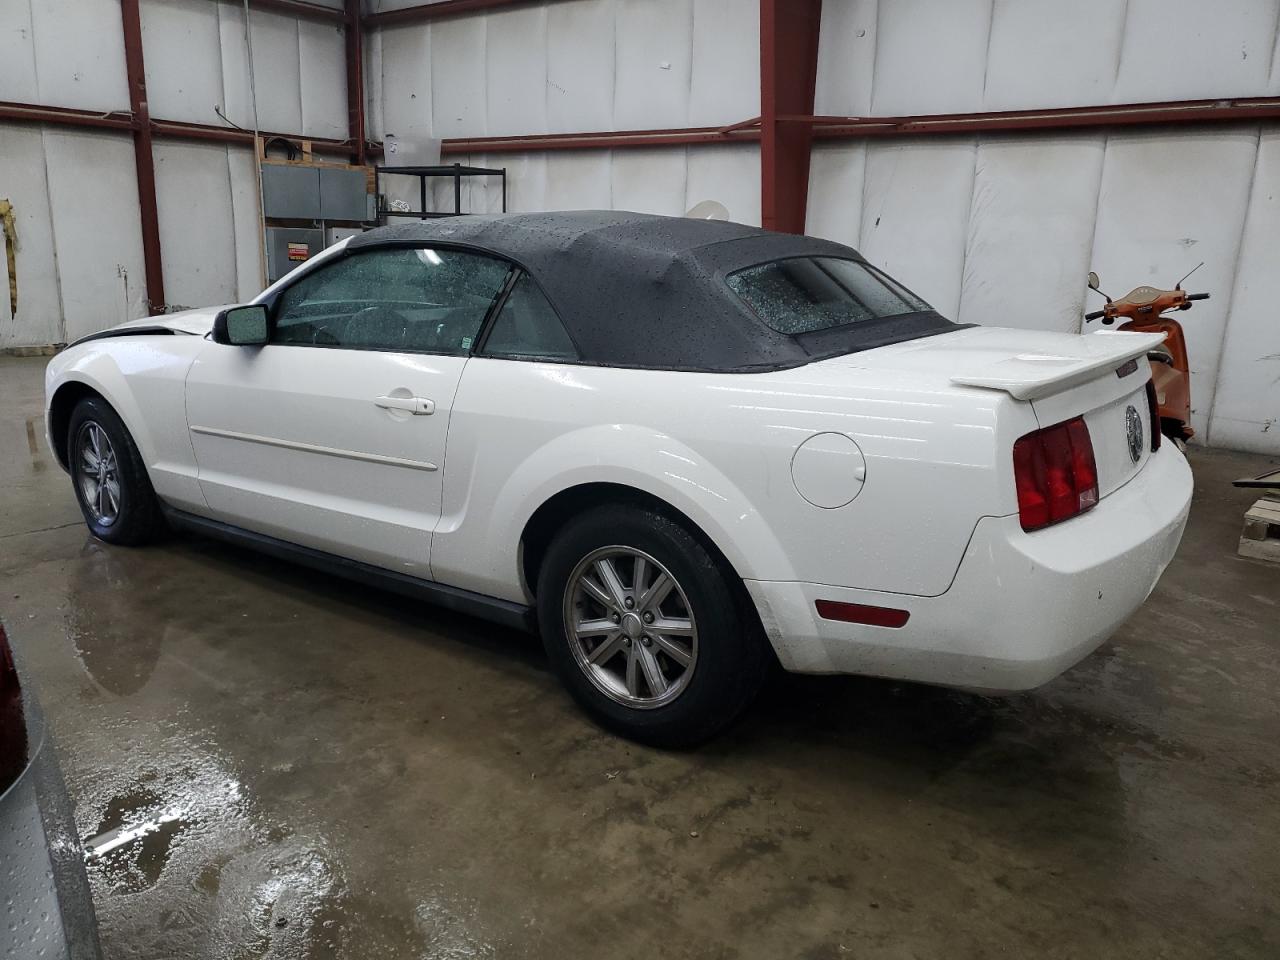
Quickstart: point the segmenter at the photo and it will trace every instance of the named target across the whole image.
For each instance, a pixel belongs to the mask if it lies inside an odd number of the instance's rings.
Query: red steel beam
[[[977,132],[1016,132],[1129,128],[1155,125],[1172,127],[1194,126],[1224,122],[1263,122],[1280,120],[1280,97],[1258,97],[1035,110],[892,117],[838,117],[779,114],[775,119],[778,124],[812,126],[815,139],[861,139],[884,136],[962,135]],[[529,152],[587,149],[610,149],[671,145],[755,143],[761,139],[760,117],[721,127],[702,127],[447,139],[442,142],[442,154]]]
[[[78,128],[115,130],[133,132],[138,126],[129,113],[121,111],[101,113],[79,109],[0,101],[0,121],[45,124]],[[238,128],[152,118],[150,122],[151,136],[155,138],[207,141],[249,146],[253,144],[253,132]],[[264,132],[260,134],[263,139],[281,138],[296,142],[310,140],[314,152],[336,155],[349,155],[352,151],[352,145],[346,140],[308,138],[298,134]],[[366,143],[366,152],[373,155],[381,154],[381,145]]]
[[[361,18],[361,0],[345,0],[345,53],[348,120],[348,138],[353,147],[352,164],[365,165],[365,114],[363,72],[363,28]]]
[[[364,26],[372,28],[415,22],[422,22],[490,11],[497,8],[530,5],[538,0],[440,0],[440,2],[430,3],[367,15],[363,17]]]
[[[348,13],[344,10],[301,0],[248,0],[251,8],[311,19],[340,23],[346,22]],[[241,0],[223,0],[223,2],[231,2],[240,5]]]
[[[1280,119],[1280,97],[1256,97],[1074,107],[1043,110],[1000,111],[979,113],[892,117],[785,116],[780,121],[813,126],[814,137],[826,139],[854,139],[879,136],[953,135],[977,132],[1006,132],[1120,128],[1153,125],[1171,126],[1244,121],[1262,121]]]
[[[131,112],[137,187],[140,209],[148,311],[152,315],[164,313],[165,305],[162,259],[151,125],[148,106],[139,4],[139,0],[121,0],[125,59]]]
[[[645,130],[639,130],[476,138],[455,138],[442,141],[441,150],[442,155],[536,151],[548,151],[689,145],[694,144],[707,145],[757,142],[759,138],[759,129],[729,129],[713,127],[693,127]]]
[[[811,124],[784,122],[786,116],[813,114],[822,0],[760,0],[760,75],[761,211],[764,228],[799,234],[804,233],[813,128]]]
[[[27,122],[85,128],[100,128],[131,131],[134,126],[130,113],[121,111],[104,113],[68,108],[47,106],[15,102],[0,101],[0,121]]]

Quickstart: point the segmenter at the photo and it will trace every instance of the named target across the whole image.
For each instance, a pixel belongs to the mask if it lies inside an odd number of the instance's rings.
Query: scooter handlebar
[[[1085,321],[1090,321],[1101,318],[1105,315],[1105,310],[1093,311],[1095,312],[1086,313],[1084,317]]]
[[[1197,293],[1195,294],[1188,294],[1185,299],[1189,301],[1206,300],[1210,298],[1210,293]]]

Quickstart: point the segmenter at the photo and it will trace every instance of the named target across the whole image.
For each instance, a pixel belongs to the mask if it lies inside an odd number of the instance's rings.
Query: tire
[[[77,404],[70,417],[67,438],[67,459],[77,500],[90,531],[101,540],[118,545],[139,545],[157,539],[166,529],[159,503],[136,445],[124,424],[106,401],[99,397],[86,397]],[[102,453],[106,468],[100,476],[93,466],[95,449]],[[103,497],[95,496],[100,489]]]
[[[553,668],[576,701],[601,725],[632,740],[663,747],[689,747],[704,742],[726,728],[752,700],[762,684],[772,656],[749,599],[731,570],[682,525],[657,511],[625,505],[604,505],[572,519],[549,544],[537,581],[537,610],[541,635]],[[654,587],[665,573],[675,584],[654,606]],[[608,562],[616,575],[612,592],[599,564]],[[620,595],[633,606],[603,600]],[[573,630],[574,622],[588,628],[583,635]]]

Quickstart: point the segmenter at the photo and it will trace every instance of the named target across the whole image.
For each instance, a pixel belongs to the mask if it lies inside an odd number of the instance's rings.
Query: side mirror
[[[1100,292],[1100,281],[1097,273],[1091,270],[1088,274],[1088,284],[1089,288]]]
[[[267,344],[269,336],[268,310],[262,305],[231,306],[219,312],[215,319],[212,331],[212,339],[219,344],[242,346],[257,346]]]

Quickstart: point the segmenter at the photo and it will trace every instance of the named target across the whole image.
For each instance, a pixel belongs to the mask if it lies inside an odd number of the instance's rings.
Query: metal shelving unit
[[[451,164],[424,166],[375,166],[375,190],[379,205],[377,216],[379,223],[385,225],[390,217],[406,217],[424,219],[462,215],[461,204],[461,186],[463,177],[488,176],[500,176],[502,184],[502,213],[507,211],[507,189],[506,168],[492,168],[476,167],[455,163]],[[416,211],[401,211],[389,209],[383,205],[382,177],[391,175],[418,177],[419,183],[420,209]],[[427,196],[428,178],[446,177],[453,179],[455,208],[453,212],[427,211]]]

